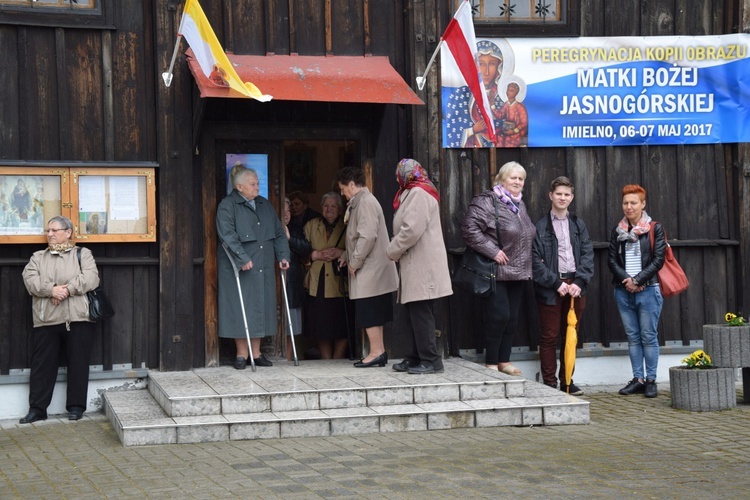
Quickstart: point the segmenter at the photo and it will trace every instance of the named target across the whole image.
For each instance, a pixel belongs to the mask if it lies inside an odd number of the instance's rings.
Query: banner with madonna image
[[[485,122],[448,49],[441,50],[442,135],[444,148],[610,146],[700,144],[750,142],[750,34],[732,34],[719,36],[605,37],[510,39],[498,38],[478,39],[475,61],[489,100],[496,132],[495,141],[489,139]]]

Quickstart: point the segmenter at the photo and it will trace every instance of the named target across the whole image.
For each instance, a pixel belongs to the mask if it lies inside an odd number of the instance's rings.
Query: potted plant
[[[704,350],[710,353],[713,359],[713,364],[718,367],[737,368],[742,368],[744,403],[750,403],[750,326],[740,313],[727,312],[725,316],[725,324],[703,325]]]
[[[714,366],[710,356],[702,350],[697,350],[688,357],[682,360],[683,366],[670,367],[669,372],[672,407],[692,411],[712,411],[728,409],[736,406],[736,399],[734,373],[733,368],[722,368]]]
[[[720,367],[730,367],[735,368],[750,367],[750,326],[742,316],[730,312],[725,314],[725,323],[716,325],[703,325],[704,349],[712,355],[714,365]]]

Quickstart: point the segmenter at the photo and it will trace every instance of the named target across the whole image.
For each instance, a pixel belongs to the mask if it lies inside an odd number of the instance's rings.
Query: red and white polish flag
[[[488,98],[478,70],[476,58],[477,46],[471,10],[471,4],[469,0],[464,0],[457,10],[442,37],[452,55],[478,106],[487,127],[487,134],[492,142],[496,140],[495,126]]]

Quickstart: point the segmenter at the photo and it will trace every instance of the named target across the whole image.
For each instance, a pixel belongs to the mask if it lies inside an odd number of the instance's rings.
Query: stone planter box
[[[742,368],[743,392],[743,402],[750,404],[750,325],[740,326],[714,325],[703,325],[704,350],[712,359],[712,363],[718,367]]]
[[[750,326],[703,325],[703,332],[704,350],[712,359],[713,366],[735,368],[750,367]]]
[[[736,406],[736,395],[734,375],[734,368],[689,369],[683,366],[669,368],[671,398],[673,407],[690,411],[713,411],[729,409]]]

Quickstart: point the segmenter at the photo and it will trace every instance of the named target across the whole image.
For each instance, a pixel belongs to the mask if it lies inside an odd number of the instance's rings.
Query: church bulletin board
[[[72,220],[75,240],[89,242],[156,242],[155,168],[70,168],[0,167],[0,243],[46,243],[46,222],[55,215],[62,215]]]

